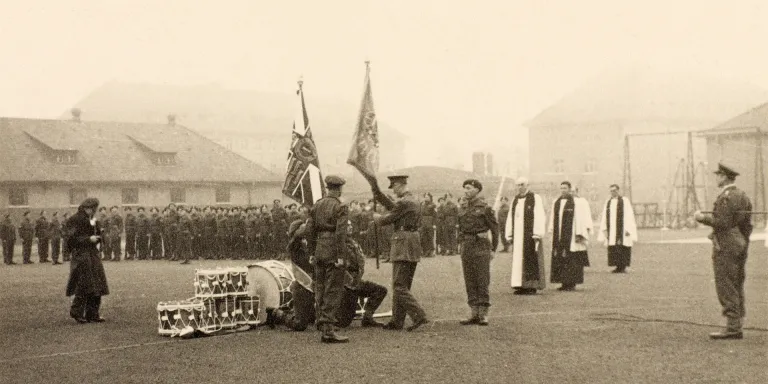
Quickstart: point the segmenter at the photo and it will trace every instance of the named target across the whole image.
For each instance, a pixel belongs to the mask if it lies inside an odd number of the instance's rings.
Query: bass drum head
[[[259,306],[257,319],[261,323],[265,322],[267,317],[266,308],[280,308],[280,291],[277,280],[271,271],[260,265],[250,265],[248,273],[249,295],[259,297]]]

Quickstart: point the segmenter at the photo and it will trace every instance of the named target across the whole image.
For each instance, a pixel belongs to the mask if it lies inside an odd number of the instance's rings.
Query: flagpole
[[[376,261],[376,268],[380,270],[379,238],[378,237],[379,232],[378,229],[378,225],[374,219],[374,253]],[[370,71],[370,60],[365,60],[366,70],[365,81],[367,85],[369,77]],[[375,194],[373,197],[373,209],[374,213],[377,213],[377,206],[378,206]]]

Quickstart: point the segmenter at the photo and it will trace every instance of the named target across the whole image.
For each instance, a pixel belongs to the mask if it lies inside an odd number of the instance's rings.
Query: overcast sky
[[[760,1],[587,1],[447,1],[401,0],[301,1],[83,0],[0,1],[0,116],[56,117],[96,87],[110,79],[159,83],[191,84],[214,82],[230,87],[291,92],[299,75],[304,75],[305,91],[359,103],[366,58],[371,60],[374,97],[379,118],[418,139],[438,137],[460,147],[494,146],[502,139],[518,144],[526,139],[521,124],[589,78],[605,70],[630,65],[646,65],[735,78],[768,88],[768,7]],[[438,154],[409,147],[410,164],[428,163]]]

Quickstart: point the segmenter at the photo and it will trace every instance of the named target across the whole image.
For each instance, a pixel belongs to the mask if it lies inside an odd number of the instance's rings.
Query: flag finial
[[[298,80],[297,82],[300,88],[302,87],[303,83],[303,75],[301,75]]]

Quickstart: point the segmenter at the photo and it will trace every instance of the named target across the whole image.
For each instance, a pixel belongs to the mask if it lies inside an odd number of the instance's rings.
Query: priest
[[[619,186],[613,183],[610,187],[611,196],[606,202],[603,207],[600,224],[600,230],[598,234],[598,241],[603,241],[608,250],[608,265],[615,268],[611,273],[625,273],[625,269],[630,266],[632,245],[638,240],[637,227],[631,202],[627,197],[621,196]]]
[[[529,190],[529,182],[525,177],[517,178],[516,185],[519,193],[512,201],[506,222],[505,235],[510,244],[512,251],[511,286],[514,290],[516,295],[531,295],[545,288],[545,269],[543,257],[541,240],[545,233],[546,227],[546,217],[542,198],[537,194]]]
[[[588,205],[580,198],[573,195],[571,182],[564,181],[560,184],[561,196],[553,202],[550,216],[548,232],[552,234],[551,282],[563,284],[557,290],[562,291],[574,291],[577,284],[582,284],[584,280],[584,267],[589,265],[587,250],[589,233],[588,218],[590,217]]]

